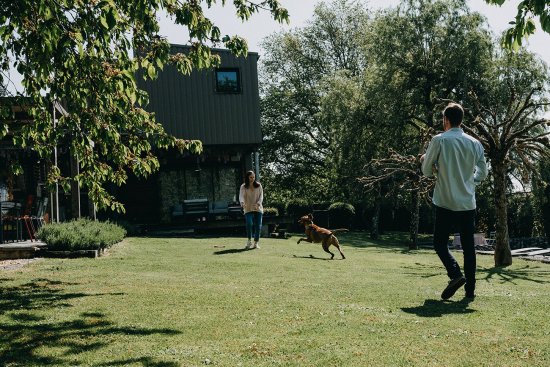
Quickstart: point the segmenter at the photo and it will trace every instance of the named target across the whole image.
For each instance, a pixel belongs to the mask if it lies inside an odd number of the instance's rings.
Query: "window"
[[[240,93],[241,91],[239,69],[233,69],[226,68],[222,69],[216,69],[216,92],[221,93]]]

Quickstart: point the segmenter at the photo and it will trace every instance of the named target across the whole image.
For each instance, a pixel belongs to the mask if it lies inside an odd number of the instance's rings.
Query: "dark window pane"
[[[238,69],[217,69],[216,72],[216,91],[220,93],[239,93],[240,91],[239,73]]]

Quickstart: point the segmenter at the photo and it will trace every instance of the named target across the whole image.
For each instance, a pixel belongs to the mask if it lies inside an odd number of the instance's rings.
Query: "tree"
[[[392,172],[392,180],[404,180],[409,191],[411,207],[411,247],[415,248],[419,224],[419,211],[422,200],[419,162],[411,163],[410,158],[419,156],[424,150],[429,137],[440,125],[439,111],[441,107],[438,98],[463,99],[470,90],[483,88],[479,78],[489,66],[493,45],[491,36],[485,28],[484,19],[480,14],[471,12],[464,1],[458,0],[428,1],[404,0],[397,9],[392,9],[375,18],[373,29],[366,41],[365,51],[370,57],[365,79],[372,97],[373,110],[378,111],[377,124],[392,130],[392,138],[384,142],[395,140],[393,147],[399,154],[395,154],[388,160],[387,152],[388,144],[372,163],[380,168],[372,179],[385,177],[387,172]],[[402,170],[393,168],[399,162],[403,163]],[[379,164],[388,164],[386,172]],[[363,182],[368,183],[370,178],[364,177]]]
[[[536,28],[534,17],[538,17],[542,30],[550,34],[550,0],[524,0],[519,3],[517,8],[518,10],[514,21],[509,23],[513,26],[506,31],[502,44],[507,47],[517,50],[522,44],[522,40],[535,32]],[[504,4],[506,0],[485,0],[487,3],[492,4],[500,5]]]
[[[421,171],[418,156],[414,155],[403,155],[391,149],[388,157],[372,159],[366,167],[367,176],[358,179],[368,191],[376,190],[380,191],[381,186],[390,182],[389,189],[386,189],[386,196],[395,195],[399,195],[406,192],[411,194],[413,212],[411,217],[410,226],[410,234],[409,249],[417,249],[418,229],[420,201],[429,199],[429,194],[436,182],[433,178],[424,176]]]
[[[530,53],[522,49],[518,54],[507,51],[497,57],[490,72],[484,77],[489,87],[484,95],[470,93],[472,109],[466,111],[471,116],[472,124],[465,126],[465,130],[481,141],[484,146],[486,155],[490,163],[494,187],[493,191],[497,222],[496,229],[495,266],[507,266],[512,263],[512,259],[508,236],[507,209],[507,186],[509,174],[516,173],[522,181],[527,182],[538,172],[537,161],[550,159],[550,120],[540,117],[550,105],[548,98],[548,85],[547,66]]]
[[[212,6],[217,0],[196,1],[192,0],[61,0],[49,1],[20,0],[3,2],[0,6],[0,82],[4,82],[12,61],[23,78],[24,94],[30,97],[29,112],[34,120],[16,131],[10,131],[5,123],[0,124],[0,138],[10,135],[16,146],[33,148],[42,158],[49,159],[54,147],[61,144],[68,144],[72,155],[78,158],[81,167],[80,174],[74,178],[63,177],[60,171],[53,166],[49,173],[48,183],[60,183],[68,187],[71,179],[88,188],[90,197],[101,208],[109,207],[115,210],[124,210],[123,206],[104,189],[107,183],[121,185],[126,181],[128,170],[139,176],[146,176],[158,169],[159,163],[153,152],[153,148],[166,148],[174,145],[181,150],[201,151],[201,142],[178,139],[168,135],[152,114],[144,111],[148,96],[136,87],[136,74],[152,80],[165,65],[175,65],[183,74],[189,74],[193,68],[203,68],[219,65],[219,57],[210,50],[212,46],[222,44],[236,54],[241,55],[247,52],[246,41],[239,37],[222,36],[221,30],[204,15],[203,8]],[[186,54],[170,54],[170,46],[166,39],[159,36],[158,14],[164,10],[174,22],[187,28],[190,51]],[[267,0],[256,3],[246,0],[234,0],[239,19],[246,20],[255,12],[265,8],[279,22],[288,20],[288,12],[275,0]],[[50,107],[54,101],[62,102],[68,114],[54,124]],[[10,111],[5,109],[3,118],[8,118]]]
[[[311,201],[320,202],[334,198],[336,175],[335,164],[341,148],[340,135],[342,125],[352,117],[354,108],[361,104],[362,94],[357,87],[359,76],[364,67],[364,60],[359,43],[362,37],[362,32],[368,19],[366,9],[356,1],[337,0],[327,4],[321,3],[316,6],[313,17],[304,28],[273,35],[264,41],[265,54],[261,61],[262,128],[265,139],[260,151],[267,163],[262,174],[264,182],[272,187],[267,194],[272,199],[284,201],[291,197],[298,197]]]
[[[547,239],[547,243],[550,244],[550,161],[541,161],[538,166],[538,170],[540,174],[540,180],[534,180],[533,190],[537,207],[540,212],[540,221]]]

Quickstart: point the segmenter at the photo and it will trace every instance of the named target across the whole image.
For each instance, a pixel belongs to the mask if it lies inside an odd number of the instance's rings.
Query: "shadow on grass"
[[[508,282],[516,285],[515,280],[521,280],[534,282],[540,284],[550,283],[550,270],[544,270],[537,266],[526,265],[520,268],[510,268],[498,267],[479,269],[477,274],[484,274],[483,279],[487,281],[493,281],[491,280],[499,281],[503,283]]]
[[[499,281],[503,283],[508,282],[515,284],[516,280],[528,281],[540,284],[550,283],[550,270],[545,270],[535,266],[526,265],[521,268],[515,269],[497,267],[491,268],[478,268],[476,278],[479,280],[484,280],[488,282],[493,281]],[[444,276],[446,272],[442,265],[435,266],[427,264],[422,264],[417,262],[413,265],[403,267],[404,271],[403,274],[423,278],[430,278],[436,276]]]
[[[102,364],[99,366],[124,366],[140,364],[144,366],[155,367],[175,367],[182,366],[178,363],[174,362],[158,362],[149,357],[143,357],[141,358],[137,358],[129,359]]]
[[[314,256],[310,254],[309,256],[301,256],[293,255],[293,258],[307,259],[320,260],[327,261],[332,259],[328,258],[323,258]]]
[[[457,302],[438,300],[429,299],[425,300],[423,305],[415,307],[401,308],[402,311],[407,313],[414,314],[420,317],[440,317],[447,314],[467,314],[475,312],[475,310],[469,308],[470,301],[466,299]]]
[[[338,234],[338,237],[341,244],[358,248],[374,248],[381,252],[390,252],[404,254],[415,254],[417,250],[409,250],[409,234],[404,232],[388,232],[382,235],[376,240],[371,239],[368,232],[358,232],[351,232]],[[424,237],[428,238],[427,235],[420,235],[420,239],[419,242],[422,242]]]
[[[217,251],[212,254],[217,255],[233,254],[250,251],[253,249],[240,248],[236,248],[238,249],[229,249]]]
[[[5,318],[0,324],[0,365],[65,365],[74,364],[75,356],[83,352],[98,350],[108,346],[113,337],[117,335],[125,336],[129,335],[140,336],[156,334],[175,335],[181,332],[170,329],[152,329],[120,326],[110,322],[104,314],[97,312],[89,312],[80,314],[76,319],[58,322],[53,322],[48,318],[33,313],[55,309],[63,313],[63,308],[70,307],[69,301],[81,298],[98,296],[109,297],[122,295],[122,293],[87,294],[83,293],[66,293],[62,290],[67,286],[75,283],[66,283],[44,279],[36,279],[31,282],[20,286],[8,287],[0,287],[0,317]],[[173,365],[159,363],[144,357],[143,361],[144,365],[159,366],[171,366]],[[49,350],[56,350],[57,356],[48,356]],[[119,365],[124,365],[126,361],[121,361]],[[60,348],[62,353],[57,352]],[[136,361],[140,360],[139,356]]]
[[[405,275],[410,275],[423,278],[430,278],[436,276],[444,275],[446,271],[443,266],[437,266],[435,267],[431,264],[423,264],[418,262],[413,265],[401,267],[406,270],[402,272]]]

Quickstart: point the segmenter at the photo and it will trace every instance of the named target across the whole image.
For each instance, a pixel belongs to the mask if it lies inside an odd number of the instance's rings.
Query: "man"
[[[442,299],[448,299],[453,296],[458,289],[465,284],[466,298],[471,299],[475,298],[475,281],[476,261],[474,243],[475,215],[476,204],[475,195],[475,186],[487,177],[487,168],[482,144],[474,138],[464,133],[461,128],[464,112],[460,104],[451,103],[443,110],[443,124],[444,132],[433,137],[426,152],[421,158],[423,174],[427,176],[436,176],[436,183],[432,200],[435,207],[434,244],[435,250],[445,267],[450,280],[448,285],[441,294]],[[456,226],[460,235],[464,258],[464,275],[455,259],[448,249],[448,241],[450,232]]]

